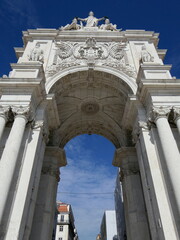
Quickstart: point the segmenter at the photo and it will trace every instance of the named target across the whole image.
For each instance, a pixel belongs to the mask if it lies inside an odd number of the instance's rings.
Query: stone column
[[[1,158],[0,165],[0,211],[1,233],[3,236],[4,230],[3,213],[5,209],[7,200],[16,166],[18,159],[18,155],[20,150],[21,144],[23,137],[26,124],[28,120],[29,107],[13,107],[12,110],[15,115],[14,122],[8,138],[6,142],[4,150]]]
[[[174,120],[176,124],[179,134],[180,134],[180,107],[175,107],[173,108],[174,112]]]
[[[155,121],[157,128],[159,137],[161,144],[164,157],[171,182],[173,191],[176,201],[177,206],[179,214],[180,216],[180,189],[179,185],[180,181],[180,155],[175,138],[174,137],[170,126],[168,122],[168,117],[170,112],[170,108],[168,107],[154,107],[153,112],[154,121]]]
[[[165,240],[170,240],[168,239],[176,240],[178,239],[177,234],[177,230],[174,224],[174,220],[170,204],[166,187],[159,157],[157,153],[157,149],[155,144],[155,140],[153,135],[153,131],[152,127],[148,126],[147,122],[143,121],[139,121],[134,130],[135,138],[134,136],[136,146],[141,177],[143,180],[142,182],[144,193],[146,205],[149,222],[150,230],[152,239]]]
[[[33,210],[29,208],[31,199],[33,193],[36,192],[38,187],[34,185],[35,178],[36,174],[40,174],[41,170],[38,169],[38,165],[42,165],[44,154],[46,141],[48,133],[47,126],[45,126],[44,121],[36,121],[36,123],[31,126],[29,133],[28,144],[25,151],[21,167],[21,172],[19,175],[18,185],[15,197],[13,203],[13,207],[8,221],[9,221],[8,227],[6,231],[6,235],[4,240],[24,240],[25,238],[24,236],[25,228],[27,228],[27,222],[26,224],[28,213]]]
[[[114,160],[112,165],[120,167],[121,171],[121,178],[123,190],[125,214],[127,237],[128,240],[145,240],[143,239],[149,240],[151,239],[149,229],[145,206],[144,199],[139,171],[139,167],[138,165],[136,153],[136,149],[132,147],[124,147],[126,148],[121,148],[116,151]]]
[[[59,167],[65,166],[66,165],[66,161],[65,154],[64,150],[57,147],[47,147],[45,152],[45,156],[42,171],[39,187],[35,210],[30,238],[30,240],[48,240],[52,238],[53,227],[54,223],[54,217],[56,205],[56,201],[57,187],[59,179]]]
[[[8,116],[6,115],[8,115],[9,107],[1,107],[0,110],[0,141],[3,135],[4,130],[7,120]]]

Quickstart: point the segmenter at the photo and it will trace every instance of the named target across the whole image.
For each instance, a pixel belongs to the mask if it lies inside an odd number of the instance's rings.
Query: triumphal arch
[[[18,59],[17,63],[11,64],[12,70],[8,76],[4,75],[0,80],[1,97],[0,102],[0,218],[0,240],[50,240],[52,235],[57,185],[59,180],[59,168],[66,165],[64,147],[69,140],[80,134],[99,134],[110,140],[116,148],[113,165],[121,168],[120,177],[123,188],[125,216],[128,240],[180,240],[180,156],[179,152],[180,142],[180,80],[172,77],[170,72],[171,66],[162,63],[167,50],[158,49],[158,34],[151,31],[137,30],[120,30],[106,17],[96,18],[91,11],[87,18],[74,18],[71,23],[57,29],[40,29],[24,31],[23,36],[24,47],[14,49]]]

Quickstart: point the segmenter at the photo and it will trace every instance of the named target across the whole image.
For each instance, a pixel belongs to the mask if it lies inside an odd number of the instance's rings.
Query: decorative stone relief
[[[44,61],[44,54],[42,49],[41,48],[39,43],[37,43],[34,49],[31,51],[29,57],[28,55],[29,61],[39,61],[43,63]]]
[[[112,43],[96,42],[96,38],[87,38],[86,43],[66,42],[56,42],[55,45],[56,49],[56,53],[52,65],[47,68],[46,73],[48,76],[52,76],[58,72],[64,69],[69,68],[73,66],[87,66],[92,69],[96,66],[108,66],[116,69],[123,72],[129,76],[136,77],[136,72],[133,66],[129,65],[126,52],[127,44],[126,42],[110,42]]]
[[[154,58],[147,50],[145,45],[143,45],[142,48],[141,55],[141,59],[142,63],[150,62],[154,62]]]

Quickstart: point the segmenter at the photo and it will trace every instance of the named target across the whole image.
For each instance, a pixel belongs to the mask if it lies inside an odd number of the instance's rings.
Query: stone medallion
[[[81,108],[82,112],[83,112],[88,115],[92,115],[96,114],[99,110],[99,104],[94,100],[88,100],[84,102],[83,102],[81,106]]]

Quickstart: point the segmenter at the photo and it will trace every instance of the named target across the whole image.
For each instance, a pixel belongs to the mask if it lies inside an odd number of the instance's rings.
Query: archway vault
[[[121,123],[126,102],[129,94],[134,94],[134,89],[129,86],[124,80],[112,74],[105,72],[93,70],[89,70],[85,71],[78,71],[65,76],[56,81],[49,91],[50,94],[55,94],[58,112],[60,120],[60,128],[53,133],[53,142],[60,145],[63,148],[67,142],[74,137],[81,134],[98,134],[103,136],[110,140],[114,144],[116,148],[125,145],[126,139],[125,129],[122,129]],[[134,81],[132,78],[127,81]]]

